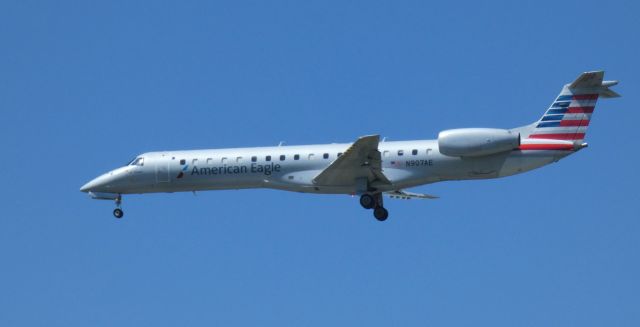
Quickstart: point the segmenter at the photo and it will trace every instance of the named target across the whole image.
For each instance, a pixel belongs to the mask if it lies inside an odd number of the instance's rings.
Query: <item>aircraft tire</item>
[[[374,217],[379,221],[385,221],[388,217],[388,210],[383,207],[376,207],[374,210]]]
[[[119,219],[123,217],[124,213],[121,209],[117,208],[115,209],[114,209],[113,213],[114,217]]]
[[[374,197],[368,194],[363,194],[360,198],[360,203],[362,207],[366,209],[370,209],[374,208],[376,204],[375,201]]]

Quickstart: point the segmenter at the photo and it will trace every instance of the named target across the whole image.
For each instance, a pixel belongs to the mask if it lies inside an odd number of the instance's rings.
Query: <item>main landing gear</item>
[[[122,209],[121,208],[122,199],[120,195],[118,195],[118,196],[115,200],[116,207],[113,211],[113,213],[114,217],[119,219],[123,217],[124,213]]]
[[[379,221],[385,221],[388,217],[388,210],[383,207],[383,199],[381,193],[371,194],[366,194],[366,193],[360,196],[360,203],[363,208],[368,209],[373,209],[373,213],[375,218]]]

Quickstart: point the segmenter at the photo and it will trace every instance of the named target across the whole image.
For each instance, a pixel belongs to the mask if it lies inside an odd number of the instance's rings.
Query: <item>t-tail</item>
[[[620,95],[608,88],[617,84],[617,81],[603,81],[604,71],[584,72],[573,82],[564,86],[558,96],[539,121],[520,130],[523,138],[529,138],[530,148],[535,144],[545,144],[554,143],[558,146],[572,142],[574,147],[579,148],[587,145],[583,142],[598,99],[603,98],[619,97]],[[566,142],[546,142],[542,140],[561,140]]]

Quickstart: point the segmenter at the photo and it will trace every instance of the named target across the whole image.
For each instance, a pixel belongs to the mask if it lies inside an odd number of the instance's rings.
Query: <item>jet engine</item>
[[[467,157],[473,157],[489,155],[513,150],[520,146],[520,134],[507,130],[502,129],[480,128],[464,128],[462,129],[453,129],[440,132],[438,136],[438,141],[439,151],[443,154],[448,156]]]

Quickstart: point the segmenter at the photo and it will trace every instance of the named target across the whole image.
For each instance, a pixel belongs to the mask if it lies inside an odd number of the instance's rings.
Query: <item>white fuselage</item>
[[[268,188],[299,192],[334,194],[356,194],[361,192],[353,183],[342,185],[322,185],[314,182],[314,178],[330,165],[338,156],[346,151],[351,143],[337,144],[220,149],[150,152],[137,157],[143,159],[141,163],[127,165],[102,175],[83,186],[83,190],[99,193],[122,194],[256,188]],[[447,180],[481,179],[503,177],[534,169],[558,160],[575,151],[537,150],[515,150],[482,157],[458,157],[446,156],[440,153],[437,140],[418,140],[412,141],[379,142],[379,150],[381,155],[383,172],[392,184],[371,185],[379,191],[384,192]]]

